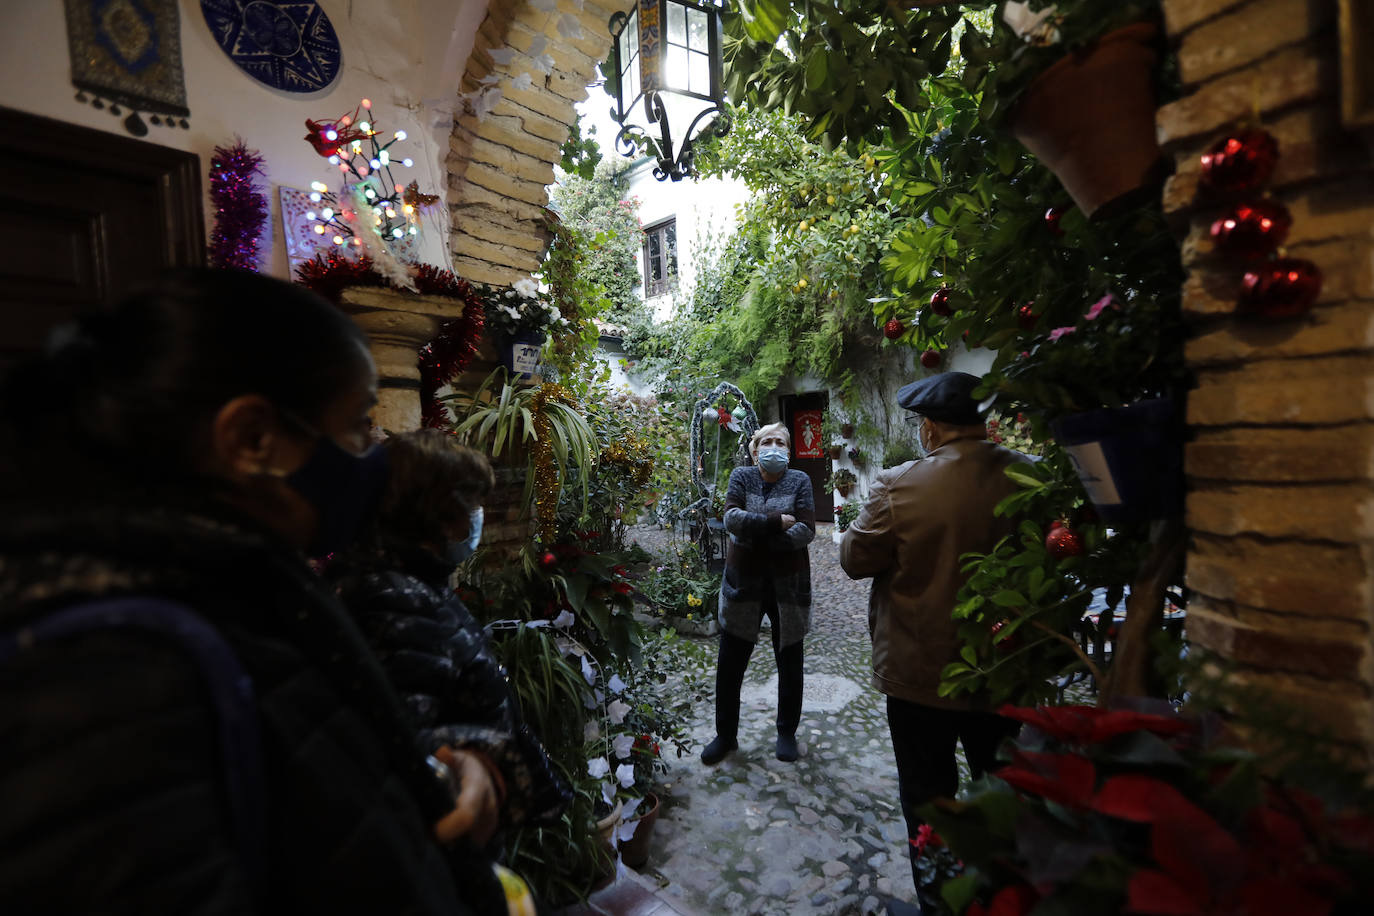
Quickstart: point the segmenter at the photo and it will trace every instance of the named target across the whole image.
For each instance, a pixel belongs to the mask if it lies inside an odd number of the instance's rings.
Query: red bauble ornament
[[[541,564],[546,568],[550,568],[557,564],[557,557],[553,552],[549,551],[544,553],[541,559]]]
[[[1279,151],[1278,142],[1270,133],[1261,129],[1252,129],[1235,133],[1220,140],[1201,156],[1200,188],[1216,193],[1235,193],[1251,191],[1263,186],[1272,175]]]
[[[937,315],[944,316],[948,316],[952,314],[953,310],[949,303],[949,301],[952,290],[946,286],[941,286],[932,296],[930,300],[930,306],[932,311]]]
[[[1265,199],[1250,203],[1238,204],[1227,214],[1213,223],[1210,232],[1216,250],[1225,255],[1246,258],[1259,258],[1271,253],[1285,241],[1293,221],[1286,207],[1276,201]]]
[[[1018,322],[1021,328],[1025,330],[1033,330],[1039,318],[1033,311],[1034,301],[1021,305],[1017,310]]]
[[[1321,269],[1306,259],[1280,258],[1251,269],[1243,276],[1237,309],[1243,313],[1272,318],[1292,317],[1307,312],[1317,300],[1322,286]]]
[[[1084,552],[1081,536],[1074,530],[1065,525],[1053,527],[1046,537],[1045,544],[1047,550],[1051,556],[1057,559],[1063,559],[1080,555]]]
[[[922,366],[928,369],[932,369],[936,368],[941,364],[942,356],[939,351],[932,349],[928,349],[921,354],[920,359]]]
[[[905,325],[898,318],[892,318],[887,321],[884,326],[883,331],[885,337],[890,340],[894,340],[900,337],[906,330]]]
[[[1051,207],[1045,212],[1044,219],[1048,231],[1055,237],[1059,237],[1064,235],[1064,231],[1060,225],[1061,220],[1066,211],[1066,208],[1057,206]]]
[[[1051,532],[1060,528],[1065,527],[1065,522],[1061,519],[1056,519],[1050,523],[1048,530]]]

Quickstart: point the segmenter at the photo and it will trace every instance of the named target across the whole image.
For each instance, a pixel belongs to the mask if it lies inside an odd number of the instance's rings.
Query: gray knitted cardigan
[[[808,545],[815,536],[815,511],[811,480],[805,473],[791,468],[765,492],[765,484],[757,467],[735,468],[729,480],[724,523],[730,537],[719,601],[718,620],[724,631],[756,643],[761,623],[761,595],[764,582],[771,577],[779,610],[781,645],[790,645],[802,639],[810,627],[811,588]],[[780,517],[784,514],[795,516],[796,522],[785,531]]]

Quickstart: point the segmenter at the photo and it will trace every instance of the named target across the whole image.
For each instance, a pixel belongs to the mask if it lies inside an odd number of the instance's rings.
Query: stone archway
[[[577,117],[575,105],[587,97],[587,88],[610,49],[609,17],[620,5],[599,0],[544,2],[521,1],[513,4],[492,2],[476,36],[460,88],[470,96],[488,86],[500,87],[503,98],[492,110],[478,113],[470,102],[456,114],[448,161],[449,207],[452,217],[450,244],[455,272],[467,279],[504,285],[537,269],[550,239],[544,212],[549,200],[545,187],[554,181],[554,165]],[[542,43],[542,53],[552,59],[551,73],[541,73],[528,51]],[[581,33],[564,37],[575,21]],[[534,77],[528,86],[523,85],[526,72]]]

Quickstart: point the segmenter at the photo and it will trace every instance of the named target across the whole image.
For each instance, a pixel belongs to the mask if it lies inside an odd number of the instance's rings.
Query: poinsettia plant
[[[512,338],[526,334],[556,333],[571,326],[554,303],[550,294],[541,290],[539,285],[533,278],[525,277],[504,288],[481,284],[472,284],[485,301],[487,323],[494,330]]]
[[[1225,744],[1218,719],[1188,719],[1167,710],[1160,712],[1075,706],[1034,708],[1002,707],[1000,714],[1026,723],[1006,766],[975,784],[964,801],[939,800],[920,811],[966,866],[963,875],[945,881],[939,893],[943,912],[976,916],[1039,913],[1267,916],[1363,912],[1374,891],[1374,818],[1369,817],[1369,794],[1357,782],[1316,792],[1266,771],[1260,755]]]

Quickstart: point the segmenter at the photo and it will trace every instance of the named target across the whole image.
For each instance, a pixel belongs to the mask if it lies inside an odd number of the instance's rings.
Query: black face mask
[[[329,437],[293,418],[293,423],[317,436],[315,448],[305,463],[284,479],[317,511],[316,535],[307,549],[311,556],[321,557],[351,545],[365,523],[376,509],[389,474],[388,452],[377,444],[361,455],[355,455],[342,448]]]

